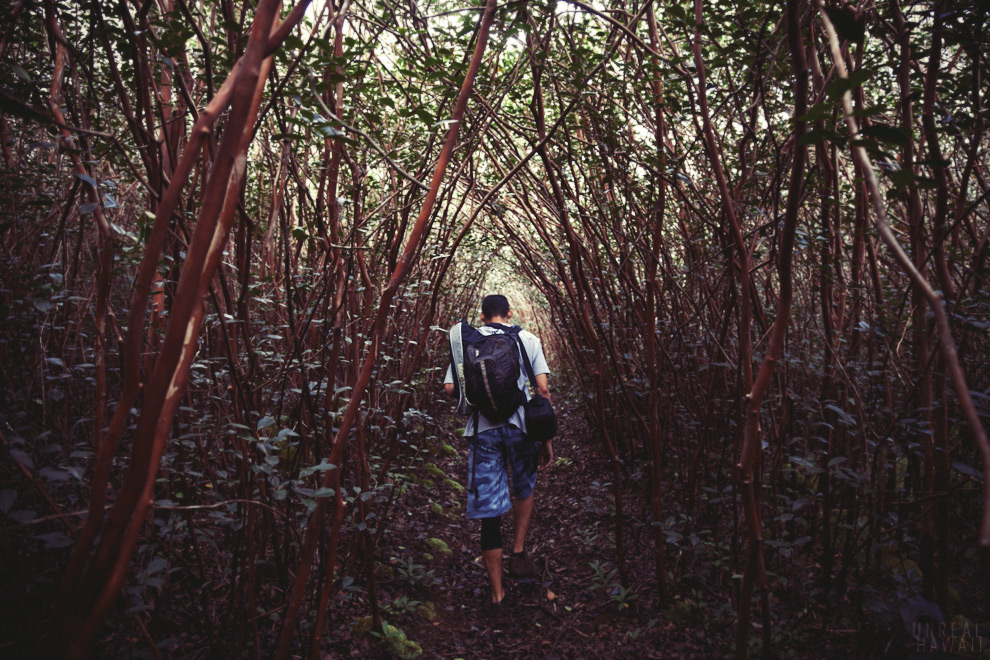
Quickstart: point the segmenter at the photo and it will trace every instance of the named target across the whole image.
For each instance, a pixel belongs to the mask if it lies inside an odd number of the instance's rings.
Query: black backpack
[[[506,422],[522,405],[526,405],[527,436],[540,443],[552,439],[556,432],[556,419],[550,402],[537,393],[527,402],[525,392],[518,385],[520,356],[525,366],[529,381],[536,391],[537,384],[531,363],[519,334],[520,327],[492,324],[503,330],[502,334],[484,335],[463,320],[450,329],[449,336],[455,387],[458,393],[458,413],[474,415],[474,435],[479,433],[479,412],[492,422]],[[479,498],[479,489],[474,471],[478,464],[474,458],[469,491]],[[477,451],[477,443],[472,447]]]
[[[485,335],[463,321],[451,328],[450,334],[451,354],[455,372],[455,385],[459,395],[459,411],[464,414],[476,410],[495,423],[506,422],[526,401],[526,397],[518,383],[520,372],[520,349],[516,338],[521,328],[499,325],[504,334]]]

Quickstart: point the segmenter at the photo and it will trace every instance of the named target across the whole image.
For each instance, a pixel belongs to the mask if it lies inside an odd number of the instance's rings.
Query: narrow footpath
[[[507,582],[514,600],[508,625],[495,625],[483,605],[489,591],[478,545],[478,524],[464,517],[467,443],[453,434],[443,440],[449,448],[426,456],[420,476],[415,476],[398,509],[408,513],[393,521],[382,553],[394,556],[378,558],[378,597],[388,629],[369,632],[370,616],[342,623],[337,635],[331,636],[333,657],[414,657],[421,647],[421,658],[596,658],[615,657],[648,658],[716,657],[725,650],[724,640],[709,645],[690,624],[670,622],[654,608],[655,580],[650,572],[648,538],[631,540],[643,562],[630,561],[631,589],[622,589],[615,564],[613,495],[608,479],[610,469],[578,408],[578,402],[556,397],[561,430],[555,442],[555,463],[540,474],[528,550],[541,572],[540,579]],[[635,494],[627,494],[627,510],[638,516],[644,507]],[[512,539],[511,515],[503,516],[503,539]]]

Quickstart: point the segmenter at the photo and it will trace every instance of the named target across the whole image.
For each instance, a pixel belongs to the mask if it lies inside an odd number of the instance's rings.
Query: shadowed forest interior
[[[988,8],[966,0],[733,2],[729,0],[328,0],[7,0],[0,12],[0,651],[4,658],[497,658],[670,657],[781,658],[990,658],[990,214]],[[529,548],[538,577],[513,583],[509,621],[492,623],[477,521],[466,519],[469,442],[442,385],[451,354],[447,330],[461,319],[477,324],[482,297],[506,294],[516,322],[542,340],[559,426],[552,463],[539,473]]]

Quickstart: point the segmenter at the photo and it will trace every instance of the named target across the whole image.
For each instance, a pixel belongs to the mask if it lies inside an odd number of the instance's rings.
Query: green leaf
[[[807,459],[797,456],[790,456],[789,459],[791,462],[804,468],[811,474],[816,474],[821,472],[821,469],[819,468]]]
[[[845,92],[856,88],[864,83],[872,75],[872,71],[868,69],[860,69],[851,72],[847,78],[836,78],[826,87],[826,91],[830,98],[835,102],[839,102]]]
[[[957,471],[964,475],[968,476],[979,481],[983,481],[983,475],[979,470],[960,462],[952,462],[952,467]]]
[[[265,416],[258,421],[257,425],[256,430],[261,430],[269,427],[274,425],[275,421],[273,417],[269,416]]]
[[[11,66],[11,70],[14,72],[17,77],[26,82],[31,82],[32,80],[30,76],[26,70],[20,65],[15,64]]]
[[[301,48],[305,45],[302,39],[294,34],[288,35],[283,42],[283,46],[288,49],[296,50]]]
[[[853,11],[845,7],[841,8],[824,8],[829,19],[833,24],[837,33],[840,38],[851,42],[860,43],[865,39],[865,26],[858,21]]]
[[[863,68],[850,72],[848,79],[851,89],[859,86],[866,82],[872,75],[872,70]]]
[[[830,105],[825,103],[818,103],[811,107],[807,113],[796,118],[795,121],[810,122],[827,119],[832,115],[832,109]]]
[[[143,573],[147,576],[154,575],[167,567],[168,563],[166,559],[160,557],[153,559]]]
[[[76,173],[76,177],[77,177],[84,182],[88,184],[94,188],[98,187],[97,181],[91,177],[85,174],[80,173]]]
[[[888,107],[881,105],[854,110],[853,115],[855,117],[871,117],[888,112]]]
[[[813,145],[821,143],[828,140],[835,142],[840,142],[844,141],[844,137],[835,131],[828,129],[813,129],[804,134],[798,141],[798,144],[802,146],[807,145]]]
[[[69,477],[68,473],[45,466],[39,471],[39,475],[43,477],[48,481],[60,482],[64,481],[68,481]]]
[[[73,541],[68,537],[60,532],[53,532],[36,536],[35,538],[42,541],[45,549],[56,549],[68,547],[73,545]]]
[[[17,491],[10,488],[4,488],[0,493],[0,510],[5,514],[7,514],[13,505],[17,498]]]
[[[915,162],[919,166],[924,166],[938,168],[945,168],[950,166],[950,161],[943,159],[926,159]]]
[[[904,146],[908,144],[911,138],[910,134],[901,128],[880,123],[876,123],[872,125],[862,128],[861,132],[863,136],[871,137],[883,143]]]
[[[903,189],[911,185],[915,181],[916,177],[910,170],[897,170],[889,174],[890,179],[896,188]]]
[[[357,141],[349,137],[344,133],[338,130],[329,124],[325,124],[317,126],[316,131],[323,137],[333,140],[342,142],[354,146],[358,145]]]
[[[831,410],[836,413],[844,424],[851,426],[855,426],[856,422],[855,418],[845,411],[838,407],[832,404],[826,404],[825,409]]]
[[[19,463],[28,468],[33,468],[33,460],[27,453],[22,450],[11,447],[10,452],[11,456]]]

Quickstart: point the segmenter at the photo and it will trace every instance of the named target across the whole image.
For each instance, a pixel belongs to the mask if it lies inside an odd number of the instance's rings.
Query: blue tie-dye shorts
[[[526,499],[533,493],[536,479],[538,444],[526,438],[522,431],[513,426],[506,425],[481,432],[472,442],[477,444],[469,449],[467,517],[471,519],[487,518],[500,516],[511,509],[507,465],[511,466],[513,496],[518,500]]]

